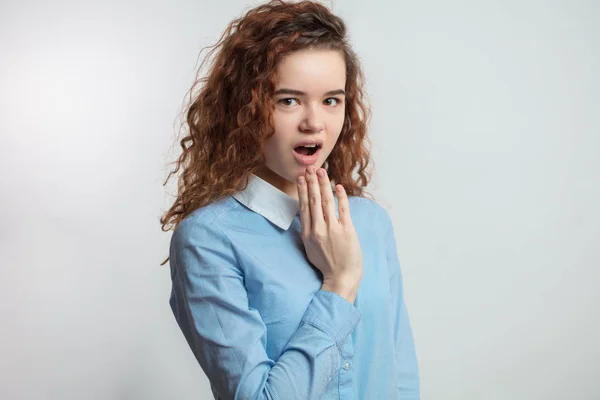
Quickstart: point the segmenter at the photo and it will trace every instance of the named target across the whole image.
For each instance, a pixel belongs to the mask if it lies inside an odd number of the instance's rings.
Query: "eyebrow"
[[[303,96],[307,94],[306,93],[302,91],[291,89],[286,88],[282,88],[275,91],[274,95],[287,94],[299,96]],[[324,95],[328,96],[337,95],[345,95],[345,91],[341,89],[337,89],[339,90],[334,90],[326,92]]]

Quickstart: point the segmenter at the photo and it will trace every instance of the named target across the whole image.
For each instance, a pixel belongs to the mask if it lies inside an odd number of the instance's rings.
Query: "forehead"
[[[277,68],[277,87],[283,87],[307,91],[315,90],[316,91],[336,89],[342,89],[345,87],[346,75],[346,66],[342,53],[334,50],[319,50],[305,49],[287,55],[282,59]]]

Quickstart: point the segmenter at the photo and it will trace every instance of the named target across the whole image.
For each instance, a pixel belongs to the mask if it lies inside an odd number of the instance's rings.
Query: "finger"
[[[342,225],[347,226],[351,226],[352,224],[351,216],[350,214],[349,203],[346,191],[342,185],[338,184],[335,188],[338,199],[338,205],[339,219]]]
[[[308,190],[306,181],[306,177],[304,175],[297,178],[297,186],[299,202],[300,218],[302,227],[302,231],[303,235],[308,236],[308,232],[310,232],[311,227],[310,212],[308,200]]]
[[[327,224],[338,222],[335,210],[335,203],[332,190],[331,189],[331,184],[325,169],[321,168],[317,172],[320,185],[321,196],[323,213],[324,213],[324,219]]]
[[[317,228],[321,228],[325,224],[324,220],[322,208],[320,189],[315,167],[311,166],[307,170],[306,178],[308,185],[308,195],[309,207],[311,215],[312,232]]]

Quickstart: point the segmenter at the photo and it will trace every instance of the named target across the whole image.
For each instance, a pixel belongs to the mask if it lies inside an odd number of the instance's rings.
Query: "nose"
[[[301,131],[306,132],[321,132],[324,128],[324,120],[318,108],[319,107],[311,106],[305,108],[305,112],[301,121],[300,126]]]

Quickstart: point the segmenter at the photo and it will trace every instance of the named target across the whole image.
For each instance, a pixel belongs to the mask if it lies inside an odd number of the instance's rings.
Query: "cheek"
[[[273,116],[274,127],[275,129],[275,134],[280,136],[286,132],[289,132],[290,128],[292,128],[297,123],[296,119],[293,114],[289,113],[284,113],[276,111]]]
[[[328,120],[328,125],[329,131],[333,134],[337,135],[340,133],[344,123],[345,114],[343,113],[339,113],[334,115],[333,116],[332,114]]]
[[[285,132],[286,130],[282,127],[275,124],[275,132],[265,143],[264,151],[267,163],[272,163],[275,159],[279,158],[283,150],[286,145],[285,136]]]
[[[281,148],[289,146],[291,141],[295,140],[294,136],[297,129],[298,123],[293,116],[289,115],[275,115],[273,119],[275,132],[273,136],[268,140],[273,142],[272,143],[273,148]]]

